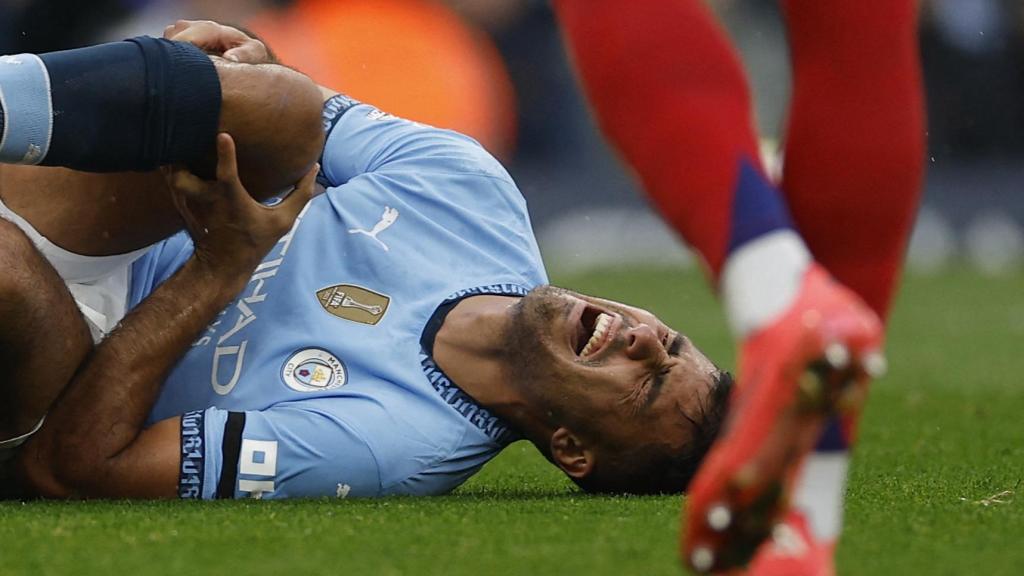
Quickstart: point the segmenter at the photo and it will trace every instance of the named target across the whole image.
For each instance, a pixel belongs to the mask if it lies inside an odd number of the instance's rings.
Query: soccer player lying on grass
[[[210,23],[181,23],[166,32],[226,56],[210,60],[189,45],[145,39],[36,57],[23,55],[0,61],[7,139],[0,148],[0,159],[104,170],[149,170],[154,164],[183,163],[217,180],[201,180],[181,167],[155,175],[86,175],[50,168],[7,166],[0,176],[0,191],[10,223],[1,220],[0,334],[6,366],[0,378],[2,453],[17,462],[18,475],[3,484],[10,493],[54,497],[195,498],[416,495],[450,492],[516,437],[531,440],[551,461],[587,490],[644,493],[682,490],[715,432],[730,380],[682,336],[643,310],[548,287],[523,200],[509,176],[493,158],[465,136],[404,121],[343,96],[321,93],[309,80],[280,66],[234,63],[269,59],[261,44],[235,30]],[[305,173],[305,177],[282,203],[267,208],[249,197],[269,197]],[[68,133],[68,116],[98,114],[91,129]],[[317,181],[327,190],[309,201],[313,164],[322,147]],[[105,142],[132,138],[143,148],[111,152]],[[134,86],[166,78],[176,79],[132,97]]]
[[[788,0],[782,2],[789,29],[794,78],[782,182],[777,189],[760,165],[749,91],[740,63],[724,34],[702,0],[648,0],[641,8],[623,0],[557,0],[555,4],[568,42],[601,125],[643,179],[644,186],[667,220],[701,253],[741,346],[739,376],[725,428],[694,480],[686,504],[683,558],[699,572],[727,571],[751,561],[750,575],[833,575],[833,550],[840,528],[847,463],[867,385],[866,372],[880,373],[880,323],[856,296],[829,279],[833,276],[850,288],[881,318],[887,316],[919,195],[923,170],[924,112],[916,32],[916,3],[912,0],[867,0],[859,2]],[[780,520],[778,546],[757,546]],[[807,368],[819,376],[802,377]]]

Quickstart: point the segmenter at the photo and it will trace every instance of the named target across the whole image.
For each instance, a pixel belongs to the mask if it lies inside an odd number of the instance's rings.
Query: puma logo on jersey
[[[348,230],[348,234],[361,234],[371,238],[379,244],[385,251],[389,251],[389,247],[377,237],[381,233],[394,224],[398,218],[399,214],[398,210],[387,206],[386,205],[384,211],[379,221],[369,230],[354,228]]]
[[[317,297],[322,307],[328,312],[340,318],[369,325],[376,325],[383,317],[390,303],[390,297],[359,286],[341,284],[317,290]]]

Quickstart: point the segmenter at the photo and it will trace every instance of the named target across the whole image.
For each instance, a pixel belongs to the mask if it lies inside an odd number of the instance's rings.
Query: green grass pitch
[[[0,503],[0,575],[172,575],[191,574],[274,575],[282,574],[443,575],[523,574],[652,575],[681,573],[676,554],[680,500],[675,497],[629,498],[588,497],[577,492],[529,446],[521,442],[511,447],[456,493],[442,498],[364,501],[228,502],[202,503]],[[907,279],[890,329],[890,375],[875,385],[863,422],[860,446],[853,465],[845,534],[837,556],[840,575],[1018,575],[1024,570],[1024,274],[990,280],[959,270],[934,277]],[[692,337],[724,366],[732,366],[732,349],[718,309],[696,272],[636,270],[555,279],[564,285],[646,306]]]

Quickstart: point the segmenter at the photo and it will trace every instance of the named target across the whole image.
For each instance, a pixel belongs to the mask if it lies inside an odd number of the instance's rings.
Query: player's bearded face
[[[512,375],[527,396],[549,415],[552,426],[564,426],[596,446],[605,445],[619,449],[632,445],[655,443],[679,447],[690,441],[694,430],[692,420],[699,419],[716,368],[687,338],[672,330],[647,311],[614,302],[594,298],[548,286],[534,290],[517,305],[509,334],[507,347]]]

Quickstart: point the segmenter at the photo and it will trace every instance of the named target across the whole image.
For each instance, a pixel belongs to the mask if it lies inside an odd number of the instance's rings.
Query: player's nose
[[[627,329],[625,336],[627,357],[633,360],[647,360],[656,358],[661,351],[662,347],[656,330],[647,324],[639,324]]]

